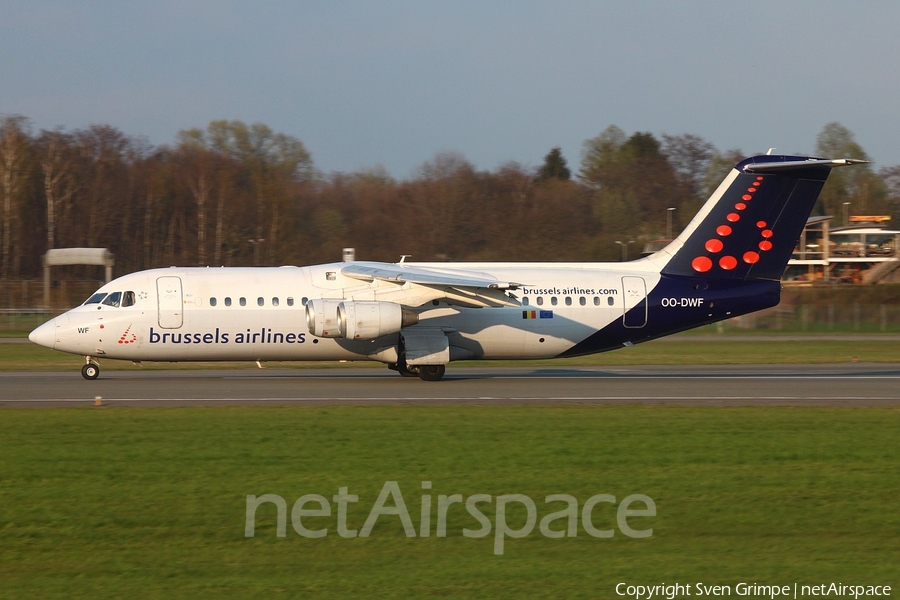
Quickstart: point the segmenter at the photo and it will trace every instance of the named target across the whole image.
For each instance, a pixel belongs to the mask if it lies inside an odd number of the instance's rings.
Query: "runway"
[[[404,378],[385,368],[275,369],[252,370],[187,370],[105,371],[97,381],[85,381],[78,372],[0,372],[0,407],[94,406],[98,396],[103,406],[197,406],[256,405],[277,406],[376,405],[508,405],[626,404],[712,406],[769,405],[798,406],[900,406],[900,364],[843,364],[838,365],[643,366],[639,367],[493,368],[449,368],[443,382],[424,382],[416,378]]]

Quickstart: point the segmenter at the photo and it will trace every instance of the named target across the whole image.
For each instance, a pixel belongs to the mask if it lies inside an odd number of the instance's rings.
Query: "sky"
[[[399,180],[415,176],[419,167],[442,152],[460,153],[478,169],[493,170],[511,161],[536,168],[553,146],[559,146],[573,171],[578,171],[583,143],[613,124],[625,131],[699,135],[723,151],[814,153],[817,134],[834,120],[847,127],[878,168],[900,164],[898,109],[900,105],[900,2],[885,0],[854,2],[826,0],[566,1],[493,0],[335,1],[279,0],[249,2],[201,0],[109,1],[0,0],[0,115],[20,114],[30,118],[34,130],[107,124],[157,145],[175,143],[177,132],[221,119],[259,122],[302,141],[321,172],[352,172],[382,167]]]

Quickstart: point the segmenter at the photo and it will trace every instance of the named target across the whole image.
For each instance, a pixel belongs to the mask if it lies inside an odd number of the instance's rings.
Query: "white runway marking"
[[[458,401],[551,402],[558,401],[562,402],[643,401],[701,402],[750,401],[797,401],[822,399],[822,395],[798,396],[663,396],[638,395],[634,396],[605,396],[505,397],[438,396],[383,397],[317,397],[211,398],[102,398],[103,405],[114,403],[145,403],[150,402],[173,403],[233,402],[249,403],[266,402],[425,402]],[[0,403],[95,403],[95,398],[58,398],[54,399],[0,399]],[[826,396],[827,400],[860,401],[882,401],[897,400],[900,396]]]
[[[900,364],[842,364],[838,365],[778,365],[671,367],[557,368],[534,368],[458,369],[439,383],[428,383],[364,369],[292,371],[286,369],[261,373],[224,371],[184,371],[112,372],[90,383],[79,378],[77,373],[0,373],[0,407],[89,406],[100,395],[104,406],[260,406],[393,405],[442,406],[511,405],[530,406],[622,404],[703,406],[712,407],[759,405],[764,406],[900,406]]]

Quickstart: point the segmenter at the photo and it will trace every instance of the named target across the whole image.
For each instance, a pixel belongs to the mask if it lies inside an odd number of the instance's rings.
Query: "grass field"
[[[57,597],[512,598],[617,598],[615,584],[706,583],[814,584],[836,582],[900,586],[897,498],[900,493],[900,410],[819,408],[553,407],[347,407],[321,408],[206,408],[150,409],[115,407],[0,411],[0,598]],[[593,356],[557,361],[458,364],[580,365],[898,362],[900,340],[711,340],[687,336]],[[435,537],[438,495],[524,494],[536,503],[538,521],[565,506],[543,502],[550,494],[569,494],[578,501],[577,536],[551,540],[537,526],[522,539],[505,539],[503,555],[494,555],[496,501],[479,505],[493,527],[487,538],[465,538],[461,531],[480,527],[460,503],[449,508],[446,537]],[[431,537],[407,537],[398,516],[381,516],[369,537],[343,538],[336,533],[336,502],[331,517],[303,517],[306,528],[329,528],[326,537],[309,540],[291,526],[291,505],[304,494],[318,494],[330,501],[343,485],[360,500],[348,507],[347,527],[360,530],[386,481],[397,481],[416,531],[420,526],[421,495],[431,494]],[[657,515],[628,518],[634,529],[653,528],[652,537],[633,540],[618,529],[614,504],[599,503],[592,512],[595,527],[616,531],[610,540],[588,536],[579,515],[585,500],[597,494],[650,496],[656,504]],[[78,370],[84,359],[27,344],[0,343],[0,370]],[[275,505],[263,505],[257,512],[255,538],[244,537],[246,495],[279,494],[287,503],[286,537],[277,537]],[[208,363],[197,365],[148,364],[143,368],[253,367],[252,363]],[[505,512],[510,528],[526,524],[525,508],[513,502]],[[102,361],[103,369],[139,369],[129,363]],[[326,366],[319,363],[287,363],[278,366]]]
[[[0,439],[0,597],[303,597],[614,598],[616,582],[651,584],[682,582],[786,584],[832,582],[900,585],[897,499],[900,488],[900,411],[887,409],[679,408],[625,406],[541,408],[539,407],[418,407],[94,409],[2,410],[4,432]],[[476,494],[524,494],[535,500],[539,519],[563,506],[543,503],[548,494],[571,494],[581,504],[594,494],[646,494],[656,502],[657,516],[630,518],[635,529],[653,528],[652,537],[633,540],[617,530],[611,539],[590,538],[578,522],[577,536],[551,540],[535,530],[522,539],[507,539],[503,556],[493,554],[493,538],[463,538],[462,528],[478,529],[478,523],[458,504],[450,508],[445,539],[433,536],[438,494]],[[303,518],[307,528],[328,527],[328,536],[313,540],[296,534],[288,521],[286,537],[276,537],[274,505],[258,509],[255,538],[244,537],[246,495],[278,494],[290,505],[304,494],[319,494],[330,500],[343,485],[360,500],[348,507],[347,526],[359,530],[385,481],[397,481],[417,530],[422,493],[432,493],[432,537],[406,537],[398,516],[382,516],[368,538],[343,539],[335,532],[336,516]],[[601,503],[592,514],[597,528],[615,527],[615,508]],[[525,523],[524,509],[506,511],[509,525],[517,529]],[[494,502],[481,508],[494,521]],[[431,492],[422,492],[421,481],[432,481]]]

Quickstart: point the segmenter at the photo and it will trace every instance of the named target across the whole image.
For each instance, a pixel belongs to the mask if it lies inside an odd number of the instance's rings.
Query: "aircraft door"
[[[623,320],[624,327],[629,328],[641,328],[645,326],[647,322],[648,304],[645,280],[641,277],[631,276],[622,277],[624,309]]]
[[[166,276],[157,278],[158,304],[158,320],[160,328],[169,329],[176,329],[181,327],[183,323],[183,313],[184,307],[183,303],[182,284],[180,277],[172,276]]]

